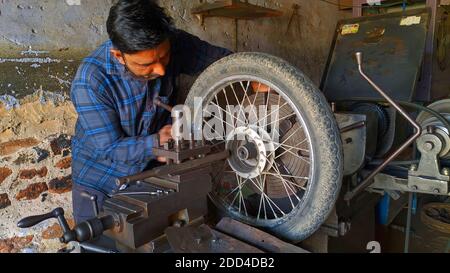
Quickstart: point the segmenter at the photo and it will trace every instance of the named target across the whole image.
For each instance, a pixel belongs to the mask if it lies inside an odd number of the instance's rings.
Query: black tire
[[[256,224],[242,215],[231,213],[219,203],[213,201],[221,211],[238,220],[264,229],[284,239],[295,242],[301,241],[311,236],[326,221],[336,202],[342,184],[343,164],[342,144],[338,127],[331,109],[324,96],[308,77],[287,62],[279,58],[261,53],[239,53],[227,57],[215,63],[202,73],[192,87],[186,102],[187,106],[193,109],[195,97],[202,97],[207,101],[209,93],[214,92],[213,87],[220,81],[228,77],[240,75],[248,75],[258,77],[267,81],[278,87],[295,105],[306,124],[307,129],[310,133],[313,151],[317,165],[313,173],[314,181],[310,181],[310,189],[301,206],[294,210],[290,214],[274,223],[266,224]]]

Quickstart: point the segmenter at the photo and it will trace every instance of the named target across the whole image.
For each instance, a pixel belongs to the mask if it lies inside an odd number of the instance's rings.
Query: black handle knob
[[[61,243],[69,243],[73,241],[81,242],[85,242],[98,237],[105,231],[114,228],[116,225],[116,221],[113,215],[109,215],[99,218],[95,218],[79,224],[72,231],[70,228],[64,216],[64,210],[61,208],[57,208],[51,212],[46,214],[35,216],[31,216],[23,219],[16,225],[20,228],[29,228],[34,226],[42,222],[53,218],[57,219],[63,231],[63,235],[60,239]],[[96,197],[92,197],[92,201],[96,201]]]
[[[71,235],[76,237],[71,240],[75,240],[81,243],[89,241],[98,237],[108,230],[113,229],[116,225],[115,219],[113,215],[109,215],[99,218],[94,218],[87,221],[81,223],[75,227],[73,232]]]
[[[59,219],[64,217],[64,210],[61,208],[57,208],[51,212],[46,214],[36,216],[32,216],[25,218],[18,222],[17,226],[20,228],[29,228],[34,226],[44,221],[54,218]]]

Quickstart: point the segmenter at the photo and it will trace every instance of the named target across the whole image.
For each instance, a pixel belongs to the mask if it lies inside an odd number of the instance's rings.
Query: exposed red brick
[[[8,194],[4,193],[6,194],[0,194],[0,209],[3,209],[11,205],[11,201],[9,199]]]
[[[12,174],[12,170],[8,168],[0,168],[0,184],[4,181],[5,181],[7,177],[8,177]]]
[[[62,134],[64,135],[60,135],[57,139],[55,139],[49,143],[52,151],[54,155],[61,155],[63,150],[63,149],[70,148],[71,142],[69,136]]]
[[[16,196],[16,199],[19,200],[25,199],[26,200],[31,200],[39,198],[41,193],[48,191],[48,187],[46,183],[37,183],[29,185],[26,189],[20,191]]]
[[[30,170],[21,170],[19,174],[19,178],[22,179],[32,179],[37,175],[37,171],[34,169]]]
[[[61,155],[62,153],[62,151],[58,145],[56,141],[52,141],[50,144],[51,149],[54,155]]]
[[[48,173],[48,169],[45,167],[41,168],[41,169],[37,171],[37,175],[41,178],[45,177],[45,175],[46,177]]]
[[[55,167],[61,169],[69,169],[71,166],[72,162],[72,158],[70,157],[66,158],[65,158],[56,163]]]
[[[26,148],[34,146],[40,143],[39,142],[39,141],[33,138],[26,138],[28,139],[15,140],[7,142],[1,143],[0,144],[0,156],[4,156],[12,154],[23,148]]]
[[[42,238],[46,240],[57,239],[63,236],[63,232],[59,224],[54,224],[42,232]],[[75,223],[74,219],[68,219],[67,221],[71,229],[72,229],[75,227]]]
[[[17,253],[24,248],[30,245],[34,237],[33,235],[29,235],[31,236],[21,237],[14,237],[9,239],[1,240],[0,241],[0,253]]]
[[[68,177],[65,177],[54,179],[49,182],[49,192],[51,193],[62,194],[68,192],[70,192],[72,189],[72,180],[71,176],[66,176]]]
[[[60,155],[62,154],[62,150],[67,148],[70,149],[71,141],[69,136],[64,134],[62,135],[50,142],[50,148],[51,148],[54,155]]]
[[[33,169],[25,170],[21,170],[19,174],[19,178],[22,179],[32,179],[37,176],[41,177],[42,178],[46,176],[48,172],[48,168],[44,167],[43,168],[39,170]]]

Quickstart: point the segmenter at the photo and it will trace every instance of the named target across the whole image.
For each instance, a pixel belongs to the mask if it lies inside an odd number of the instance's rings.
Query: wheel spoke
[[[269,110],[270,94],[271,94],[270,89],[268,93],[267,92],[266,100],[265,111],[266,116],[262,118],[261,117],[258,121],[258,125],[259,124],[264,121],[264,125],[259,127],[266,128],[266,120],[269,115],[266,114]]]
[[[247,87],[244,87],[243,83],[241,80],[239,83],[243,89],[244,95],[241,102],[240,103],[238,102],[242,108],[243,108],[246,95],[250,85],[250,81],[247,81]]]
[[[255,111],[254,103],[252,104],[248,95],[248,91],[250,86],[250,81],[247,82],[247,87],[245,88],[241,80],[240,84],[243,89],[245,89],[244,94],[244,98],[246,98],[249,104],[249,107],[251,107],[252,111],[255,115],[255,122],[258,118],[258,114],[256,110]],[[250,124],[250,120],[248,120],[248,124]],[[259,124],[255,124],[256,126]]]
[[[237,103],[239,104],[239,112],[238,116],[242,111],[244,118],[245,120],[245,113],[242,108],[243,108],[241,103],[240,103],[234,87],[233,84],[230,84],[230,86],[232,90]],[[247,125],[247,124],[245,121],[243,125]],[[240,120],[239,120],[239,121],[243,122]]]
[[[296,193],[291,187],[290,185],[286,183],[288,180],[283,178],[278,168],[275,163],[274,167],[275,166],[276,168],[277,176],[281,179],[282,183],[285,188],[286,192],[287,193],[293,207],[293,209],[295,209],[295,205],[294,205],[290,196],[290,193],[288,192],[288,188],[290,189],[297,199],[299,201],[301,200],[299,196]]]
[[[240,193],[242,201],[242,202],[246,216],[248,216],[247,208],[246,207],[245,200],[242,194],[242,190],[241,189]]]
[[[289,153],[295,157],[296,157],[305,162],[308,164],[310,164],[312,163],[307,160],[306,161],[306,157],[301,156],[292,152],[291,149],[286,149],[284,152],[274,158],[276,159],[280,158],[287,153]]]
[[[269,219],[267,217],[266,203],[265,202],[264,195],[261,194],[259,208],[257,218],[259,221],[260,217],[261,207],[263,207],[265,219],[265,220]],[[262,176],[260,176],[258,177],[260,181],[261,189],[265,190],[265,181],[266,177],[264,174],[264,179],[262,179]]]
[[[287,116],[280,118],[279,119],[268,124],[265,126],[269,126],[278,122],[282,120],[287,119],[293,116],[296,116],[296,113],[291,113],[293,114],[290,114]]]
[[[263,195],[261,194],[259,206],[257,217],[257,220],[261,219],[260,218],[260,214],[262,206],[263,200]],[[260,184],[261,186],[263,185],[261,184]]]
[[[305,191],[306,191],[306,188],[299,185],[290,181],[291,180],[286,180],[285,178],[285,181],[293,186],[294,186]],[[272,173],[269,172],[264,174],[269,175],[276,176],[273,173]],[[282,177],[287,177],[284,175],[282,175]],[[301,178],[305,180],[307,179]],[[309,181],[309,178],[308,179]]]
[[[220,141],[216,138],[220,136],[219,135],[216,129],[215,129],[207,122],[204,123],[211,129],[212,136],[215,136],[215,138],[208,141],[210,142],[214,141],[212,140]],[[217,143],[219,144],[215,144],[212,146],[216,146],[221,144],[222,143],[226,142],[226,138],[222,135],[220,137],[222,138],[221,142]]]
[[[226,105],[228,105],[224,108],[228,108],[226,107],[230,106],[230,105],[225,89],[226,88],[222,89],[222,92],[224,96],[226,101]],[[234,124],[232,128],[235,128],[236,126],[236,124]],[[232,117],[233,117],[233,115],[229,115]]]
[[[217,97],[217,93],[215,97],[217,102],[217,103],[211,102],[211,104],[215,106],[220,108],[222,110],[228,115],[234,119],[235,117],[236,121],[237,121],[241,122],[245,124],[245,121],[242,121],[239,117],[239,113],[236,117],[230,112],[226,109],[222,107],[218,104],[219,103]],[[231,126],[228,122],[227,124],[229,125],[233,128],[237,127],[236,126],[236,124],[232,125]],[[225,94],[226,102],[227,100],[227,106],[232,106],[228,104],[229,103],[227,98]],[[222,113],[221,115],[222,119],[225,123],[226,121],[226,119],[224,119]]]
[[[237,194],[237,197],[239,197],[239,206],[238,204],[239,210],[239,214],[241,211],[241,188],[242,190],[241,185],[241,177],[239,177],[236,173],[236,177],[239,185],[238,188],[239,186],[239,190]]]
[[[281,180],[284,188],[287,194],[291,204],[293,210],[294,208],[295,210],[295,205],[288,190],[287,189],[286,185],[284,181],[284,179],[285,178],[281,177],[281,174],[278,169],[276,169],[277,175]],[[276,167],[276,163],[274,166]],[[298,196],[297,197],[298,199]]]
[[[229,208],[230,210],[233,206],[236,200],[239,195],[239,192],[237,192],[234,198],[233,199],[233,200],[229,206]]]
[[[298,147],[292,146],[285,144],[278,143],[276,142],[272,142],[272,144],[273,144],[279,148],[281,147],[290,148],[293,150],[298,150],[304,152],[308,152],[306,153],[310,152],[309,150]]]
[[[287,214],[282,210],[279,207],[272,199],[268,196],[267,195],[264,191],[264,190],[259,188],[257,184],[252,180],[254,179],[250,179],[250,180],[253,184],[255,186],[260,190],[261,194],[263,194],[269,203],[271,203],[281,212],[283,216]]]
[[[238,186],[237,186],[223,198],[225,200],[226,199],[235,192],[240,189],[239,177],[237,176],[235,172],[231,171],[226,171],[223,173],[232,173],[236,175],[236,181],[238,184]]]
[[[273,126],[271,126],[273,123],[274,122],[265,125],[266,128],[269,128],[270,125],[271,134],[271,139],[274,140],[275,138],[275,133],[280,131],[279,130],[279,119],[276,127],[276,131],[273,127],[272,129]],[[278,102],[277,104],[278,108],[277,107],[278,112],[276,117],[279,118],[280,110],[281,97],[282,96],[278,95]],[[279,133],[278,132],[278,137],[279,135]]]
[[[284,106],[288,105],[288,102],[284,103],[283,105],[272,111],[268,114],[259,120],[258,123],[259,123],[271,116],[275,111],[279,111],[280,108],[281,110]],[[266,105],[266,114],[268,111],[268,105]],[[269,94],[270,96],[270,93]]]
[[[231,124],[224,120],[222,121],[225,122],[225,123],[233,128],[235,128],[234,125]],[[210,115],[213,115],[215,119],[216,118],[218,118],[210,112],[206,110],[205,111],[206,113]],[[208,124],[210,128],[212,129],[212,128],[211,124],[210,126],[208,122],[206,122],[207,126]],[[206,121],[205,118],[204,121]]]
[[[239,188],[240,187],[237,187],[234,189],[223,198],[224,199],[226,199],[231,195],[236,192]]]
[[[304,180],[309,180],[309,177],[303,177],[290,175],[280,174],[281,177],[286,178],[290,178]],[[262,172],[263,175],[274,175],[273,173],[267,172]]]
[[[222,110],[226,111],[226,110],[222,108],[219,104],[219,102],[218,97],[216,92],[215,97],[215,99],[217,104],[214,104]],[[222,120],[223,121],[221,122],[226,124],[226,120],[224,118],[222,111],[220,111],[220,116]],[[224,126],[224,140],[226,137],[226,126]]]
[[[282,142],[284,143],[286,142],[294,136],[302,127],[297,128],[285,141]],[[268,159],[273,155],[274,155],[277,149],[273,149],[275,150],[271,152],[267,157]]]
[[[234,192],[237,191],[237,192],[234,197],[232,203],[228,206],[230,210],[231,209],[238,198],[238,208],[240,214],[243,206],[244,210],[244,211],[247,216],[248,216],[247,208],[246,207],[245,202],[245,198],[244,198],[242,193],[242,189],[247,182],[249,180],[247,179],[243,182],[241,182],[241,177],[240,177],[236,174],[235,173],[238,184],[239,184],[237,188],[236,188],[231,192],[224,198],[222,199],[225,199]]]
[[[240,111],[238,114],[235,119],[235,115],[225,109],[226,114],[233,118],[233,123],[232,128],[236,128],[237,127],[237,123],[238,121],[243,122],[239,117]],[[226,102],[227,106],[225,107],[227,108],[232,106],[229,101],[225,89],[223,89],[222,92],[224,95]],[[232,91],[234,92],[234,88]],[[236,98],[236,95],[235,96]]]
[[[280,158],[280,157],[289,152],[291,152],[292,148],[288,148],[290,149],[285,149],[284,152],[283,152],[274,158],[276,159]],[[307,141],[306,137],[305,139],[298,144],[299,145],[301,145]]]
[[[257,184],[256,185],[252,178],[251,180],[250,178],[250,180],[257,189],[261,192],[261,197],[262,195],[264,200],[265,199],[269,205],[270,208],[275,216],[276,217],[278,217],[278,215],[275,211],[270,203],[271,200],[270,199],[269,201],[270,197],[268,197],[264,191],[264,188],[259,188]],[[283,212],[281,209],[280,211],[283,213]],[[275,204],[274,204],[275,206],[277,205]]]

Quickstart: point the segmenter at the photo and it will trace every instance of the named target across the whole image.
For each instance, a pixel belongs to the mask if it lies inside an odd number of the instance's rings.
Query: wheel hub
[[[238,158],[242,161],[257,159],[258,155],[258,148],[256,144],[252,142],[250,142],[243,145],[238,148],[237,153]]]
[[[231,167],[237,174],[237,175],[246,179],[251,179],[259,176],[266,170],[272,166],[274,158],[274,146],[269,134],[264,130],[251,126],[247,127],[238,127],[229,134],[226,141],[226,148],[232,153],[228,161]]]

